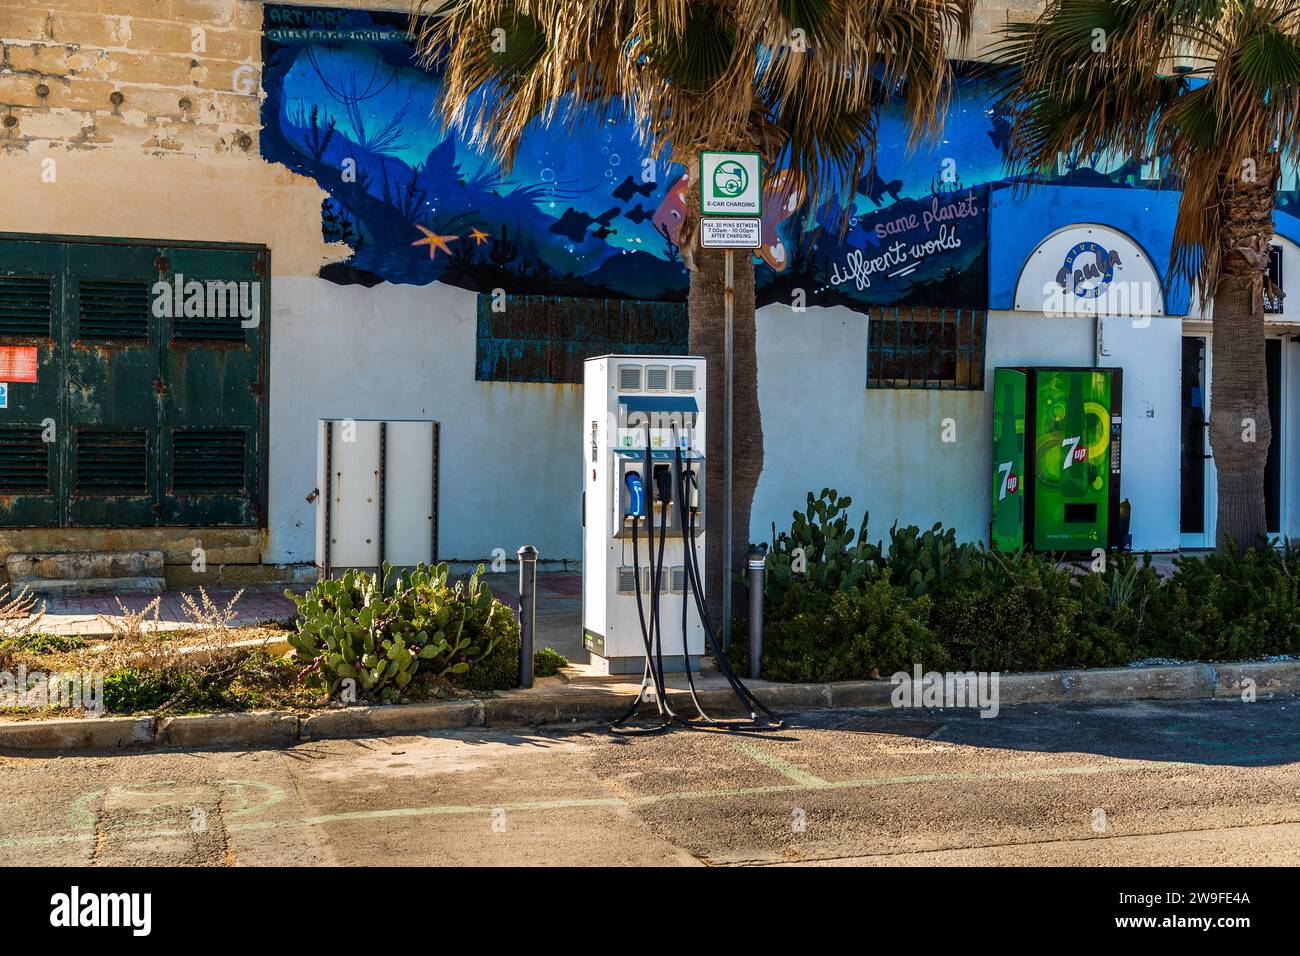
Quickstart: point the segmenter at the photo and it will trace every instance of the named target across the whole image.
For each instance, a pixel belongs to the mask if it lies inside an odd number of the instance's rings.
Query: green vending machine
[[[1012,552],[1028,546],[1031,550],[1072,553],[1120,547],[1120,475],[1122,370],[1115,368],[1025,368],[996,368],[994,377],[992,543],[994,550]]]

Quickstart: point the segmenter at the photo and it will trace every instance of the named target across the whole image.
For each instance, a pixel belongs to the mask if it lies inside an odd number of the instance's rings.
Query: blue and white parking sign
[[[0,409],[7,409],[8,405],[8,383],[0,383]]]

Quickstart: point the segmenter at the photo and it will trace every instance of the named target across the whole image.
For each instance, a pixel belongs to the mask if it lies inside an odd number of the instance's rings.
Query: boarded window
[[[680,355],[688,352],[687,308],[685,303],[611,299],[585,299],[544,296],[508,296],[499,301],[489,294],[478,297],[476,364],[476,380],[581,384],[585,358],[606,354]],[[503,307],[494,312],[494,301]]]
[[[920,388],[962,390],[983,390],[987,313],[981,310],[928,308],[902,309],[872,309],[868,322],[867,388]]]

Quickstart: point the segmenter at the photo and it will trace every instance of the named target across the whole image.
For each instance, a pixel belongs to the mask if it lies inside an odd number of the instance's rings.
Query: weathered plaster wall
[[[473,295],[446,286],[340,288],[315,278],[319,266],[346,254],[321,240],[319,187],[259,158],[261,3],[254,0],[4,0],[0,20],[0,231],[263,243],[272,249],[270,530],[262,555],[268,561],[310,561],[312,509],[304,500],[314,481],[314,422],[323,416],[438,418],[444,422],[443,553],[450,557],[483,557],[528,541],[552,559],[579,555],[576,457],[580,453],[578,388],[473,382]],[[773,305],[759,313],[760,376],[768,453],[753,517],[752,537],[765,541],[772,520],[782,526],[810,487],[833,484],[876,515],[873,534],[884,534],[889,523],[944,520],[974,539],[987,530],[988,394],[864,390],[866,317],[840,308],[798,314]],[[1002,362],[1091,362],[1092,323],[1061,324],[996,315],[990,319],[989,366]],[[978,8],[969,56],[984,47],[993,29],[1041,10],[1040,0],[995,0]],[[352,8],[408,10],[408,0],[349,0]],[[957,443],[941,443],[941,419],[952,416],[958,424]]]
[[[319,227],[321,192],[313,182],[261,161],[256,144],[260,121],[261,3],[233,0],[7,0],[0,14],[3,54],[0,77],[0,231],[264,243],[272,249],[273,276],[315,274],[322,264],[347,253],[324,244]]]
[[[581,552],[581,386],[474,381],[475,294],[440,284],[424,287],[393,285],[339,287],[317,278],[285,278],[272,288],[275,329],[272,336],[270,501],[268,562],[313,561],[315,508],[304,499],[316,483],[316,422],[322,418],[387,419],[432,419],[441,421],[440,554],[444,559],[487,560],[498,547],[511,558],[523,543],[536,546],[545,560],[578,559]]]
[[[865,508],[871,515],[870,537],[884,539],[892,522],[930,527],[936,520],[955,528],[962,540],[987,540],[991,508],[992,392],[865,388],[867,317],[844,308],[812,309],[798,315],[782,306],[771,306],[758,313],[758,360],[766,460],[755,498],[751,535],[758,541],[769,540],[773,520],[779,530],[789,527],[791,512],[805,505],[807,492],[831,487],[852,497],[855,524]],[[1091,319],[1042,317],[1006,312],[989,312],[985,378],[998,365],[1091,365],[1094,359],[1095,325]]]

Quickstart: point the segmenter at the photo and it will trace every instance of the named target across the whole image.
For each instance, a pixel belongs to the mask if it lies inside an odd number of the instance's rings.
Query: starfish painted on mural
[[[439,235],[416,223],[415,227],[423,233],[426,237],[410,244],[413,246],[428,245],[431,260],[436,258],[436,251],[441,250],[451,256],[451,251],[447,243],[460,239],[455,235]]]
[[[481,245],[489,240],[490,234],[475,227],[471,231],[470,237],[475,241],[477,245]]]

